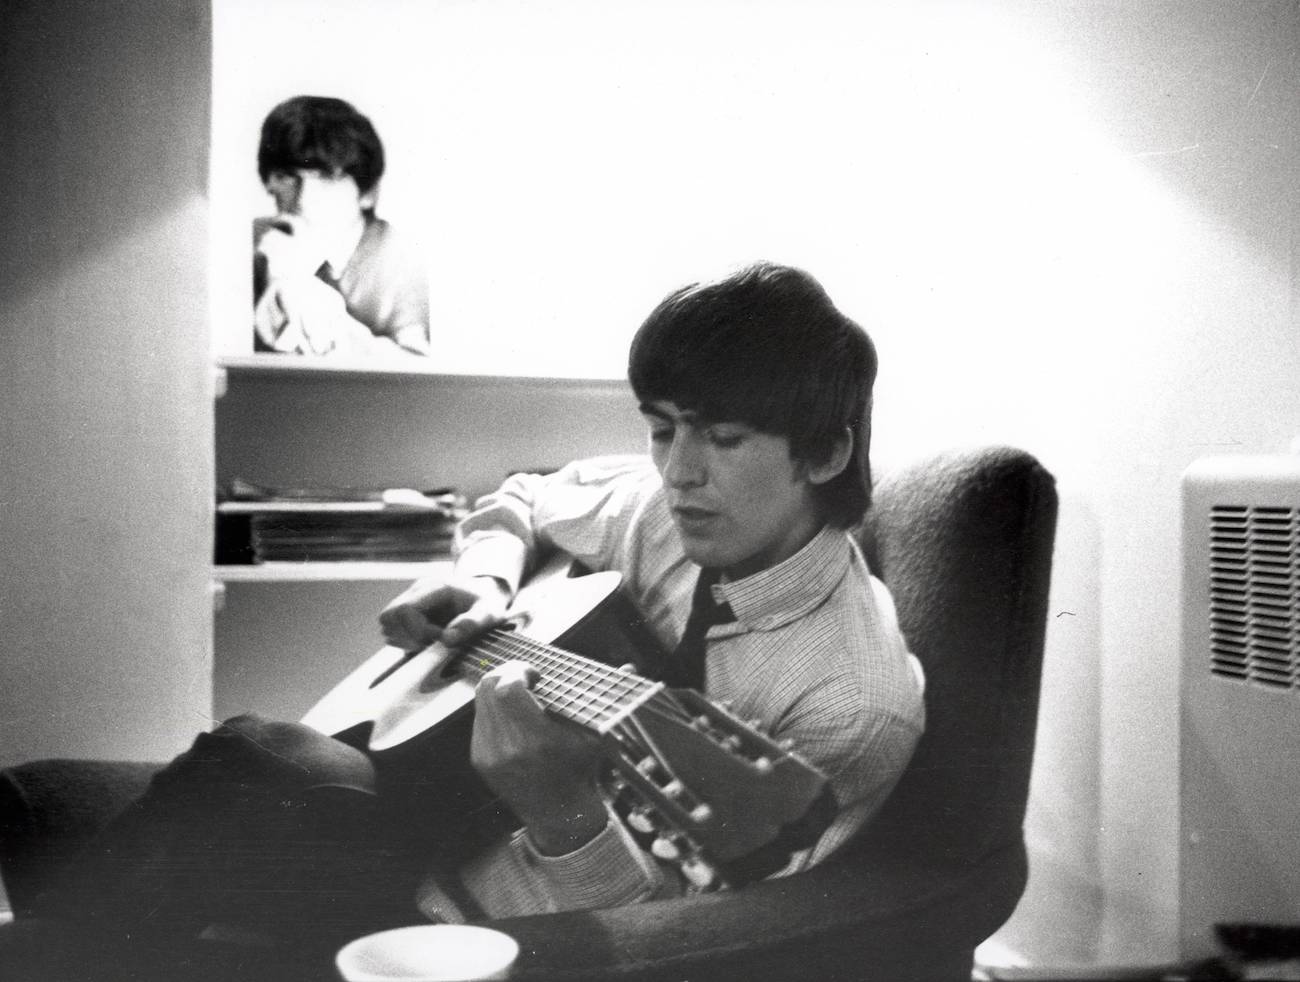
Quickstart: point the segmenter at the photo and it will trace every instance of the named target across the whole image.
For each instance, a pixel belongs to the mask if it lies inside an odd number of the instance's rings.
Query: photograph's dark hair
[[[709,422],[740,422],[789,440],[793,459],[814,465],[826,462],[847,428],[853,435],[852,456],[841,475],[816,488],[823,521],[838,528],[852,528],[862,520],[870,503],[871,481],[869,462],[872,392],[877,370],[876,350],[866,331],[837,309],[819,282],[801,269],[760,262],[717,282],[694,284],[670,293],[652,312],[638,331],[630,347],[628,377],[639,402],[669,401]]]
[[[374,188],[384,173],[385,160],[382,142],[369,119],[344,100],[330,97],[304,95],[288,99],[273,108],[263,122],[258,153],[258,172],[264,184],[273,171],[318,170],[328,174],[346,173],[354,179],[360,192],[364,195]]]

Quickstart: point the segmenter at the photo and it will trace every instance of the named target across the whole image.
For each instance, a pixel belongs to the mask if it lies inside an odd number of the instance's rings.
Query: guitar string
[[[520,654],[551,666],[558,665],[561,671],[572,677],[580,668],[588,677],[575,682],[562,678],[551,678],[552,684],[580,687],[584,681],[589,684],[593,675],[606,683],[606,691],[597,694],[618,707],[620,703],[609,697],[620,684],[628,687],[617,695],[620,700],[630,693],[654,685],[640,676],[604,664],[531,639],[505,633],[489,640],[498,643],[498,652],[503,645],[514,654]],[[689,721],[690,715],[683,710],[675,697],[661,689],[642,704],[653,709],[658,708],[657,714],[681,721]],[[583,694],[590,698],[592,691],[587,689]]]
[[[576,680],[544,674],[538,685],[544,696],[551,692],[561,692],[564,698],[554,699],[558,711],[569,710],[581,718],[584,711],[591,715],[585,722],[595,722],[601,719],[601,712],[612,713],[622,710],[626,697],[639,690],[643,692],[653,684],[634,674],[612,671],[604,666],[603,678],[587,666],[581,666],[588,678]],[[499,638],[480,645],[497,659],[490,667],[497,667],[507,661],[523,659],[546,668],[573,675],[575,670],[552,652],[569,653],[532,644],[501,644]],[[672,699],[664,699],[661,689],[641,704],[657,715],[684,721],[690,718]],[[485,674],[486,664],[474,665],[475,650],[469,653],[469,667]],[[599,691],[590,684],[593,676],[605,685],[604,691]]]
[[[565,650],[508,630],[497,629],[487,634],[490,639],[524,647],[532,651],[560,657],[573,666],[583,668],[590,672],[603,673],[609,676],[639,679],[640,677],[616,668],[605,663]]]
[[[587,677],[576,682],[563,678],[543,676],[542,683],[551,688],[567,686],[580,691],[591,702],[593,696],[604,699],[611,708],[621,708],[620,702],[610,696],[620,685],[627,687],[617,695],[622,699],[638,689],[643,690],[653,684],[642,677],[506,631],[495,631],[466,653],[471,666],[481,670],[483,666],[473,666],[472,659],[476,649],[485,648],[491,654],[504,659],[491,667],[512,659],[507,656],[512,654],[572,676],[581,673]],[[691,717],[670,694],[660,689],[642,705],[659,716],[687,722]],[[581,688],[582,681],[590,685],[593,678],[607,685],[604,692]]]
[[[638,760],[647,756],[655,760],[672,777],[673,772],[637,719],[633,717],[619,720],[608,733],[624,748],[628,760]],[[513,649],[510,653],[516,655],[521,648],[539,656],[549,656],[552,651],[562,654],[569,654],[561,649],[554,649],[525,638],[525,644],[507,646]],[[618,673],[622,680],[644,689],[653,686],[647,680],[629,673]],[[649,799],[644,790],[629,782],[626,787],[645,804],[653,806],[659,804]],[[680,835],[689,835],[679,821],[670,821],[671,830]],[[653,715],[663,717],[667,715],[646,702],[643,706]],[[472,671],[486,673],[484,664],[469,666]],[[701,850],[699,844],[691,839],[691,852],[698,854]],[[489,655],[502,657],[499,651],[488,651]],[[685,714],[679,712],[673,715],[685,718]],[[656,695],[663,695],[660,690]]]
[[[574,684],[597,682],[606,683],[606,695],[621,686],[626,687],[619,695],[624,696],[640,687],[648,686],[652,683],[640,676],[512,632],[496,631],[487,635],[487,641],[528,658],[539,661],[558,670],[563,678],[575,680]]]
[[[624,687],[618,698],[625,698],[631,693],[653,687],[654,683],[638,675],[605,665],[556,647],[505,631],[493,631],[465,652],[463,658],[470,670],[482,675],[487,673],[489,660],[495,668],[508,661],[521,659],[537,666],[581,677],[588,685],[581,693],[589,699],[602,699],[615,709],[620,705],[611,695],[615,688]],[[647,755],[667,766],[634,717],[617,721],[609,734],[633,756]],[[690,722],[692,718],[669,692],[659,688],[638,709],[654,716],[680,722]],[[677,862],[697,861],[708,852],[695,836],[676,820],[668,819],[666,828],[659,829],[660,835],[670,833],[676,837],[682,853]],[[582,683],[543,674],[537,688],[581,689]],[[603,710],[595,702],[577,711],[580,717],[584,711],[595,715],[584,721],[590,724],[599,720]],[[634,785],[628,783],[627,789],[644,804],[653,807],[657,804]],[[593,692],[590,687],[592,678],[607,685],[606,692]],[[620,821],[630,820],[620,812]]]
[[[513,646],[505,648],[507,655],[517,658],[532,658],[539,666],[547,670],[538,684],[539,693],[551,696],[558,709],[580,711],[586,709],[597,712],[604,711],[616,713],[629,701],[641,696],[642,703],[652,692],[648,685],[636,678],[612,676],[575,669],[560,660]]]
[[[486,639],[486,644],[494,645],[497,651],[505,650],[542,663],[560,673],[558,680],[573,680],[575,684],[596,682],[605,685],[607,694],[621,688],[620,696],[624,696],[647,683],[637,675],[612,668],[600,663],[592,663],[564,651],[533,641],[508,634],[504,634]]]
[[[640,685],[649,685],[641,676],[573,655],[569,652],[510,634],[504,634],[491,640],[513,650],[543,659],[563,670],[567,676],[602,682],[612,687],[624,686],[629,692]]]

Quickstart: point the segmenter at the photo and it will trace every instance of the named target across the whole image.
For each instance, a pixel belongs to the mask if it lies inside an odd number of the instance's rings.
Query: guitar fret
[[[524,637],[503,629],[495,629],[476,648],[484,649],[495,657],[491,663],[473,648],[469,656],[482,663],[474,666],[485,671],[511,660],[523,660],[542,671],[542,677],[534,687],[534,691],[551,710],[604,733],[664,688],[638,676]]]

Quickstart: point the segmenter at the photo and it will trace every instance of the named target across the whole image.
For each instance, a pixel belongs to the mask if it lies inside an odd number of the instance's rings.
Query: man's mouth
[[[692,529],[699,528],[706,525],[718,517],[718,512],[692,505],[673,506],[672,512],[676,520],[683,528]]]

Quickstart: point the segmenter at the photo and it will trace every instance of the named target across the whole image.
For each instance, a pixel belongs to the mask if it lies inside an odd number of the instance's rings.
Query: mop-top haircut
[[[851,528],[862,520],[870,503],[871,483],[869,463],[872,393],[877,367],[876,349],[864,329],[837,309],[816,279],[800,269],[761,262],[716,282],[689,285],[670,294],[655,308],[638,331],[630,348],[628,376],[640,402],[668,401],[711,422],[737,422],[789,439],[793,459],[813,465],[827,461],[847,429],[853,438],[851,457],[841,474],[816,489],[823,520],[834,527]]]
[[[347,174],[353,178],[360,193],[364,195],[374,189],[384,172],[385,160],[382,142],[369,119],[344,100],[330,97],[304,95],[288,99],[272,109],[263,122],[258,154],[258,172],[264,184],[273,171],[316,170],[328,175]]]

